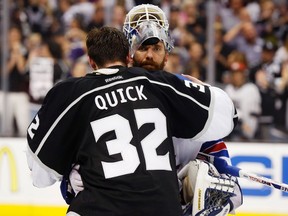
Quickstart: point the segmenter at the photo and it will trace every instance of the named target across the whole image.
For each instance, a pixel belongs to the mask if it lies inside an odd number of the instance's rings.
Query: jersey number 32
[[[122,160],[114,162],[107,162],[103,161],[101,162],[103,167],[105,178],[111,178],[123,175],[134,173],[140,163],[139,155],[138,155],[136,147],[130,143],[133,137],[129,121],[125,118],[117,114],[94,121],[90,123],[95,137],[96,142],[104,134],[110,131],[115,131],[116,139],[107,141],[106,143],[109,154],[110,155],[121,153]],[[141,142],[141,146],[143,150],[147,170],[172,170],[171,167],[168,152],[164,155],[158,155],[156,151],[157,147],[167,138],[167,127],[165,115],[157,108],[151,108],[149,109],[138,109],[134,110],[136,120],[138,129],[143,125],[147,123],[154,123],[155,129],[144,138]]]

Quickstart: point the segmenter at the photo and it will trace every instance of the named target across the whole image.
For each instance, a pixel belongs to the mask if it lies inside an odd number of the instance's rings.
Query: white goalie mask
[[[155,44],[161,41],[163,42],[167,51],[170,52],[173,47],[173,43],[171,39],[164,29],[159,26],[158,23],[149,21],[144,21],[146,22],[141,22],[135,30],[130,42],[129,41],[130,46],[130,50],[132,57],[136,51],[142,44],[147,44],[145,45],[151,44]]]
[[[127,38],[129,42],[131,55],[133,56],[135,52],[144,41],[151,38],[157,38],[163,42],[167,51],[170,52],[173,47],[173,41],[172,41],[168,31],[169,27],[168,21],[163,11],[158,7],[154,5],[147,4],[143,4],[133,8],[126,16],[123,28],[123,31]]]

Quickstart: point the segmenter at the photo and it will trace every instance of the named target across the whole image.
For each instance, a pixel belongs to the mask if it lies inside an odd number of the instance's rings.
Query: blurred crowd
[[[172,73],[187,74],[197,77],[203,81],[207,81],[208,73],[208,61],[207,30],[208,26],[207,17],[211,11],[207,10],[207,4],[213,2],[215,11],[214,36],[215,78],[215,85],[220,87],[230,95],[238,110],[240,121],[236,128],[226,140],[231,141],[288,142],[288,0],[218,0],[213,1],[203,0],[154,0],[148,1],[132,0],[19,0],[9,2],[9,11],[8,54],[6,71],[1,71],[1,79],[6,79],[8,84],[6,97],[3,96],[3,85],[0,92],[0,114],[6,118],[6,125],[1,129],[4,136],[26,136],[26,128],[40,107],[46,94],[54,84],[69,77],[76,77],[83,76],[92,69],[88,65],[85,47],[86,33],[92,28],[107,25],[122,29],[126,14],[133,6],[145,3],[157,5],[163,9],[169,21],[170,32],[174,42],[174,48],[169,55],[168,62],[164,69]],[[4,115],[2,104],[5,98],[6,113]]]

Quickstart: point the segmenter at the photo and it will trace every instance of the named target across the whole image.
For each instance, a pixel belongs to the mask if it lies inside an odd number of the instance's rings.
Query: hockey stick
[[[197,158],[202,159],[204,159],[209,162],[213,164],[217,169],[219,173],[224,174],[229,174],[233,176],[247,179],[251,181],[257,182],[265,185],[288,193],[288,185],[283,183],[280,183],[268,178],[254,174],[254,173],[247,172],[235,166],[228,165],[227,161],[221,158],[210,155],[200,152],[199,151]]]

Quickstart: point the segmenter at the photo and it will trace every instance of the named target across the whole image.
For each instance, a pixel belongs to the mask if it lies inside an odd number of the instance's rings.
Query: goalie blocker
[[[178,176],[179,179],[182,183],[183,202],[186,204],[185,209],[185,216],[190,216],[188,215],[197,216],[224,216],[229,214],[227,213],[233,213],[233,210],[242,204],[242,197],[236,196],[236,190],[241,190],[238,184],[236,178],[230,176],[224,175],[221,176],[215,167],[211,163],[196,159],[190,162],[179,171]]]

